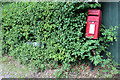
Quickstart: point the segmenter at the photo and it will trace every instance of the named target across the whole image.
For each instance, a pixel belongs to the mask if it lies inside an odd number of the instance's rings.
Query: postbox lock
[[[86,35],[84,36],[88,36],[85,38],[93,36],[92,40],[93,39],[98,39],[100,33],[101,19],[101,11],[99,10],[94,9],[90,9],[89,11],[88,9],[87,22],[86,31]]]

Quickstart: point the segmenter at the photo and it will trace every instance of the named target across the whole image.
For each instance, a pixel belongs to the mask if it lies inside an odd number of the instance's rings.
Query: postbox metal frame
[[[90,9],[89,11],[88,9],[87,22],[86,31],[86,35],[84,36],[88,37],[92,37],[93,36],[92,40],[93,39],[98,39],[98,38],[100,34],[101,20],[102,14],[101,10],[95,9]]]

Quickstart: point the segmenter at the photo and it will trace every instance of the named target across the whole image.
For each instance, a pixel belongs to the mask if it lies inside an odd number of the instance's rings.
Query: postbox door
[[[87,25],[87,29],[86,30],[88,38],[89,37],[94,36],[93,39],[97,39],[98,37],[98,32],[99,26],[99,22],[88,22]]]

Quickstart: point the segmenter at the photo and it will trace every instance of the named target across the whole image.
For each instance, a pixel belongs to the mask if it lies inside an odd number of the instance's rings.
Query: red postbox
[[[86,35],[84,36],[88,37],[92,37],[93,36],[92,40],[93,39],[98,39],[98,38],[100,34],[101,18],[101,14],[102,16],[101,11],[101,10],[90,9],[89,11],[88,9],[87,22],[86,31]]]

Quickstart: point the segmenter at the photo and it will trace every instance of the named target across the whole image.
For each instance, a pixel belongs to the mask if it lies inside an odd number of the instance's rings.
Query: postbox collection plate
[[[94,34],[95,30],[95,24],[90,24],[89,33],[90,34]]]

